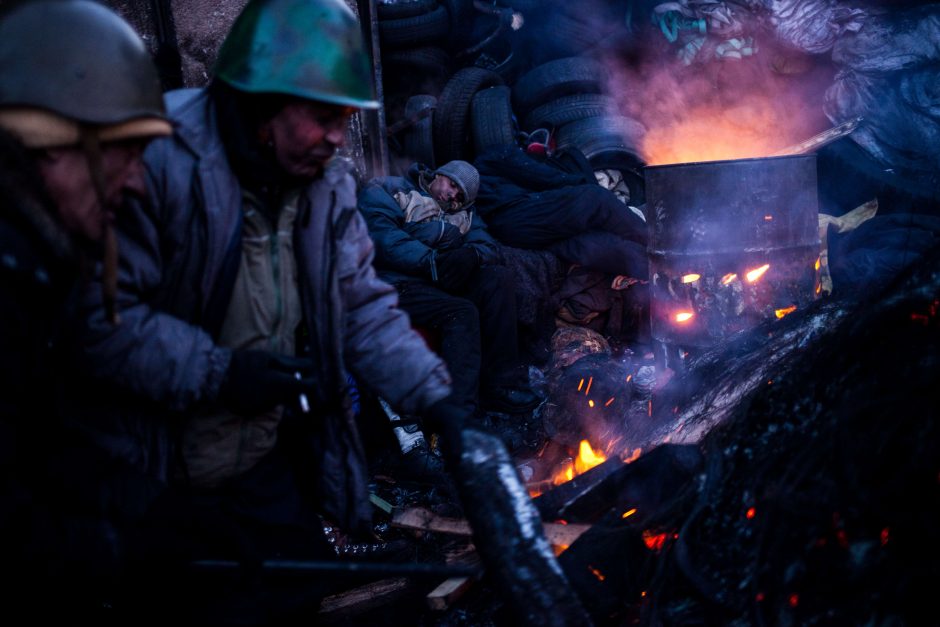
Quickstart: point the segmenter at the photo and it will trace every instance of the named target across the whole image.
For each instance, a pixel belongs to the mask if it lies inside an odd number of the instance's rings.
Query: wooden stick
[[[412,585],[408,579],[402,578],[382,580],[341,593],[324,598],[320,606],[319,615],[320,620],[337,619],[357,615],[392,602],[405,595],[410,589]]]
[[[426,601],[429,608],[438,611],[443,611],[447,609],[470,589],[477,578],[469,577],[448,578],[426,596]]]
[[[473,535],[469,524],[466,520],[439,516],[424,508],[415,507],[396,510],[393,514],[391,524],[395,527],[420,530],[464,536]],[[569,546],[581,535],[590,528],[588,524],[543,523],[544,531],[546,538],[552,545],[561,546]]]

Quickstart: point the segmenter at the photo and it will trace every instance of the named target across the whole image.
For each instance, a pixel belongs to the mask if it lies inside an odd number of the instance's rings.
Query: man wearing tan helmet
[[[27,605],[60,583],[78,606],[95,604],[105,579],[113,575],[118,553],[117,535],[101,485],[126,478],[71,429],[71,408],[59,404],[61,388],[77,369],[71,363],[76,293],[99,262],[107,278],[104,297],[112,320],[117,252],[110,223],[127,195],[144,193],[141,156],[149,139],[173,132],[164,112],[157,73],[142,42],[128,24],[111,11],[89,0],[40,1],[10,5],[0,16],[0,208],[0,503],[0,547],[15,581],[0,594]]]

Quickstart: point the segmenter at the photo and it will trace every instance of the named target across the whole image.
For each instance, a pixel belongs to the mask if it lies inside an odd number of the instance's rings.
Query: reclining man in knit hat
[[[430,330],[440,337],[439,351],[453,377],[453,398],[476,411],[479,393],[484,408],[513,414],[529,412],[541,401],[528,387],[527,374],[520,365],[514,294],[507,269],[500,264],[499,245],[488,233],[472,206],[479,187],[479,173],[470,163],[454,160],[434,170],[415,163],[405,177],[385,177],[372,180],[359,194],[358,207],[364,216],[376,248],[375,264],[380,277],[398,288],[400,308],[409,314],[414,326]]]

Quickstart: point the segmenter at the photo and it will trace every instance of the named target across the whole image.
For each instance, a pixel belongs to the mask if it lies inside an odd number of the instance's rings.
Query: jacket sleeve
[[[474,162],[481,175],[506,179],[519,186],[532,191],[542,191],[585,183],[583,176],[572,174],[548,163],[532,158],[517,146],[504,146],[485,153]]]
[[[483,265],[498,265],[501,260],[499,243],[489,234],[483,221],[480,217],[478,213],[474,211],[472,215],[471,227],[465,237],[464,244],[475,249]]]
[[[182,186],[170,187],[166,171],[172,138],[153,141],[145,154],[151,202],[135,202],[123,208],[118,218],[118,235],[120,256],[118,310],[121,320],[116,326],[106,320],[101,299],[101,283],[97,280],[90,282],[83,296],[83,312],[86,324],[82,347],[84,359],[91,375],[161,403],[175,411],[182,411],[199,402],[215,398],[231,357],[230,351],[216,346],[210,336],[200,328],[170,314],[155,309],[150,302],[159,291],[166,264],[163,253],[183,246],[188,232],[183,221],[191,212],[182,212],[176,203],[189,202],[190,182]]]
[[[377,182],[372,182],[363,189],[358,198],[358,207],[367,224],[369,233],[375,245],[375,258],[376,266],[382,269],[394,270],[405,274],[425,278],[430,275],[435,250],[408,234],[404,229],[404,212],[388,189]]]
[[[338,265],[340,288],[346,314],[344,342],[345,362],[350,371],[378,395],[403,412],[416,414],[450,394],[450,376],[442,360],[426,346],[425,342],[412,328],[407,314],[398,308],[396,289],[377,278],[372,265],[374,250],[365,221],[357,211],[340,237]]]

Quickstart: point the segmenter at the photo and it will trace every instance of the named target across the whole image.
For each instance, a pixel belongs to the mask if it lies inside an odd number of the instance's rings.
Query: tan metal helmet
[[[93,131],[100,141],[106,141],[171,134],[172,128],[166,119],[158,74],[145,45],[130,25],[110,9],[90,0],[35,0],[9,5],[0,16],[0,125],[18,137],[27,147],[38,148],[79,144],[83,132]]]

